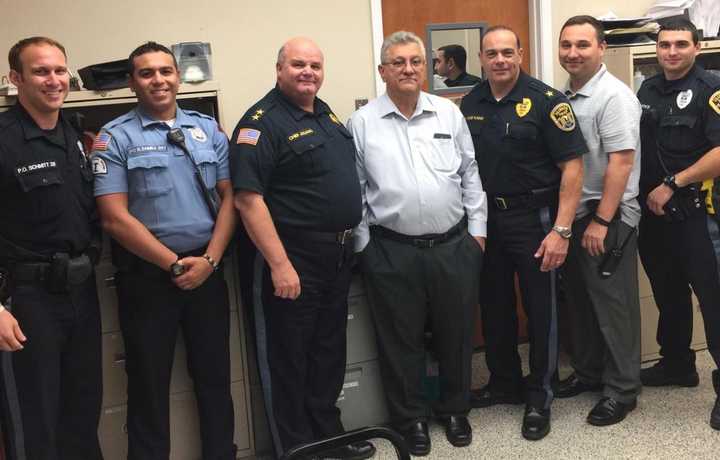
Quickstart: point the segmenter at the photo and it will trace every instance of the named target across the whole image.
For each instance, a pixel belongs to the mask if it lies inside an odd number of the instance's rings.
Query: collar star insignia
[[[256,112],[257,115],[261,115],[265,113],[264,112],[262,109],[257,109]]]
[[[546,91],[545,95],[549,97],[552,97],[554,95],[553,91],[547,90],[549,91]]]
[[[250,118],[253,118],[251,119],[255,121],[259,120],[260,116],[257,114],[254,115]]]

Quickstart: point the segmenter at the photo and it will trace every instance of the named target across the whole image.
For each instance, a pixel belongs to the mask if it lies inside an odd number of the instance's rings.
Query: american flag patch
[[[109,143],[111,139],[111,135],[106,132],[100,132],[96,137],[93,143],[92,151],[103,151],[107,150]]]
[[[261,133],[259,130],[247,128],[242,128],[239,132],[236,140],[236,144],[245,144],[256,145],[260,137]]]

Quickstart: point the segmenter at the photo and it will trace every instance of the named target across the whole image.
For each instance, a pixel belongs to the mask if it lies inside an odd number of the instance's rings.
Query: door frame
[[[551,85],[554,81],[554,70],[552,14],[551,0],[528,0],[530,29],[529,33],[533,46],[533,51],[530,56],[530,68],[533,76]],[[380,51],[383,40],[382,0],[370,0],[371,19],[374,63],[376,68],[381,64]],[[378,71],[374,69],[375,93],[375,98],[385,92],[385,85],[379,75]]]

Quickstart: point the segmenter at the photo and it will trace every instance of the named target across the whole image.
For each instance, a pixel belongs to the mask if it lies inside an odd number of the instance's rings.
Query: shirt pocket
[[[680,153],[693,150],[699,146],[699,142],[702,142],[703,136],[698,136],[696,132],[697,116],[691,115],[669,115],[662,118],[659,124],[660,128],[657,134],[660,146],[664,149],[669,150],[673,153]]]
[[[17,174],[17,179],[23,192],[27,193],[32,191],[41,192],[50,191],[55,188],[54,186],[64,183],[57,166],[41,169],[27,173]],[[46,188],[39,189],[39,187],[48,187]]]
[[[211,188],[215,188],[217,181],[217,166],[218,160],[217,156],[213,150],[203,149],[205,150],[197,150],[193,152],[194,157],[199,169],[201,170],[206,187]]]
[[[169,156],[166,154],[145,154],[137,156],[129,157],[127,163],[129,178],[129,189],[131,193],[136,192],[141,196],[146,197],[152,197],[167,194],[172,188],[172,183],[169,168]]]
[[[431,168],[437,171],[444,172],[453,172],[459,169],[461,161],[460,156],[456,148],[453,137],[433,137],[428,143],[428,154],[426,160]]]
[[[317,135],[309,135],[289,142],[289,146],[294,155],[291,155],[292,161],[300,165],[302,171],[308,172],[312,175],[325,173],[330,169],[327,164],[327,159],[323,158],[322,154],[324,150],[325,139]]]

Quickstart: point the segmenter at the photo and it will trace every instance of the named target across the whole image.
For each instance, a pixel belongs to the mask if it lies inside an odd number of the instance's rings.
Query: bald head
[[[302,37],[297,37],[289,40],[280,48],[276,66],[278,87],[282,93],[297,105],[308,111],[312,111],[315,97],[321,86],[324,78],[324,57],[317,44],[308,38]]]
[[[277,64],[282,64],[286,58],[289,50],[291,51],[296,48],[308,47],[313,48],[319,53],[321,57],[323,56],[317,44],[312,40],[308,38],[304,37],[295,37],[290,39],[282,45],[278,52],[277,60]]]

